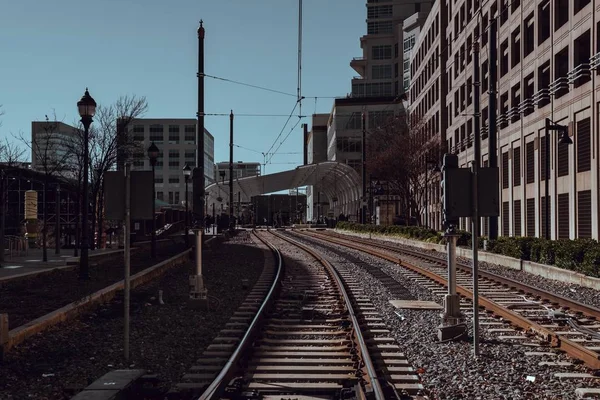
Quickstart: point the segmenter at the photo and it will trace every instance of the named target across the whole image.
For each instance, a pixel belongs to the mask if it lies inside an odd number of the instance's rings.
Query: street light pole
[[[191,174],[191,170],[190,166],[186,163],[183,169],[183,171],[185,182],[185,243],[186,247],[190,247],[189,240],[189,226],[188,203],[188,182]]]
[[[58,183],[56,187],[55,206],[55,219],[56,217],[55,224],[55,254],[58,255],[60,254],[60,237],[61,239],[60,230],[61,207],[60,192],[60,186]]]
[[[155,203],[156,198],[155,183],[155,168],[159,154],[159,150],[153,141],[147,151],[149,160],[152,167],[153,185],[152,215],[152,219],[151,230],[152,228],[151,237],[151,256],[153,259],[156,258],[156,226]]]
[[[88,251],[89,247],[88,226],[89,198],[88,187],[89,169],[88,171],[89,155],[89,129],[96,111],[96,103],[89,93],[87,87],[84,95],[77,104],[79,113],[84,129],[83,179],[82,186],[83,193],[82,210],[82,231],[81,246],[80,269],[80,279],[85,280],[89,279]]]
[[[231,109],[230,118],[230,143],[229,172],[229,227],[231,232],[234,232],[235,226],[233,223],[233,206],[234,202],[233,195],[233,127],[234,115]]]
[[[361,222],[362,224],[366,224],[366,200],[367,196],[366,179],[366,126],[366,115],[364,110],[361,115],[362,133],[362,185]]]

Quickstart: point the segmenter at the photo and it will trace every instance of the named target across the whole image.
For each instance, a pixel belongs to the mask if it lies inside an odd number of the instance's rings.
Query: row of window
[[[164,201],[168,201],[169,204],[179,204],[180,202],[180,198],[184,198],[185,197],[185,193],[184,192],[182,196],[179,192],[168,192],[168,198],[169,199],[165,199],[165,193],[167,193],[167,192],[158,191],[154,194],[158,200]]]
[[[367,97],[388,96],[392,96],[392,84],[388,82],[379,82],[375,83],[352,83],[352,95],[355,97]]]

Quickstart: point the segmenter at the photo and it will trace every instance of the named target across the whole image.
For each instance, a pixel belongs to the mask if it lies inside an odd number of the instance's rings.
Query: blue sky
[[[21,131],[30,136],[30,122],[56,113],[58,119],[71,124],[77,117],[76,104],[87,86],[98,103],[111,104],[121,95],[132,94],[146,97],[150,106],[145,118],[194,118],[197,110],[197,29],[199,20],[203,18],[206,31],[205,70],[207,74],[295,94],[297,85],[298,0],[105,0],[90,2],[67,0],[4,0],[0,17],[0,103],[5,113],[1,120],[0,137]],[[303,0],[303,51],[302,94],[307,97],[345,96],[351,89],[350,80],[356,73],[349,66],[350,58],[362,55],[359,38],[366,32],[365,2],[361,0]],[[295,98],[217,80],[206,78],[205,111],[211,113],[258,114],[289,114],[296,103]],[[269,149],[284,126],[286,117],[239,117],[235,119],[235,144],[264,153]],[[278,152],[294,154],[276,154],[266,169],[268,173],[292,168],[302,163],[302,136],[300,124],[290,133],[290,129],[299,119],[294,116],[280,138],[290,135]],[[228,160],[229,117],[206,116],[205,125],[215,137],[215,161]],[[330,112],[332,98],[307,98],[302,103],[302,114],[310,116],[314,112]],[[264,161],[261,154],[235,147],[234,160]],[[304,118],[300,123],[310,123],[310,118]]]

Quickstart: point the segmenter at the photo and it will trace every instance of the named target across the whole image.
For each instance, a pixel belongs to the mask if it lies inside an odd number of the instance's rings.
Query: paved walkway
[[[15,256],[11,258],[8,254],[5,254],[5,260],[0,269],[0,281],[10,279],[22,275],[33,274],[60,267],[66,267],[68,262],[78,262],[78,257],[73,257],[73,249],[62,249],[60,255],[55,255],[55,248],[49,249],[47,251],[48,262],[43,262],[43,254],[42,249],[29,249],[26,255],[17,257]],[[113,252],[123,251],[124,250],[106,249],[101,249],[88,252],[90,257],[97,255]]]

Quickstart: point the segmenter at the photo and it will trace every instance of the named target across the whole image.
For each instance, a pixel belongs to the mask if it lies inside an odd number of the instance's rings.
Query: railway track
[[[249,293],[245,303],[204,353],[197,363],[170,394],[169,398],[230,399],[369,399],[386,400],[419,393],[423,389],[418,377],[389,333],[370,300],[363,293],[360,282],[355,281],[349,271],[338,271],[318,254],[300,243],[275,232],[256,233],[256,238],[271,249],[274,257],[254,288]],[[312,256],[312,261],[300,260],[284,263],[279,249],[292,246],[297,249],[288,252],[287,259],[306,252]]]
[[[492,313],[505,319],[515,326],[535,335],[547,342],[553,347],[559,348],[574,358],[582,361],[590,368],[596,370],[600,369],[600,309],[580,303],[570,299],[485,271],[479,271],[480,306]],[[430,287],[441,296],[447,292],[441,287],[447,285],[447,276],[446,260],[423,252],[419,252],[354,237],[350,240],[337,234],[302,231],[295,231],[300,235],[358,250],[395,263],[407,269],[407,273],[419,283]],[[457,263],[457,291],[463,298],[472,299],[472,268],[464,263]],[[508,336],[505,338],[518,340],[517,337]],[[503,329],[498,329],[498,333],[502,333]]]

